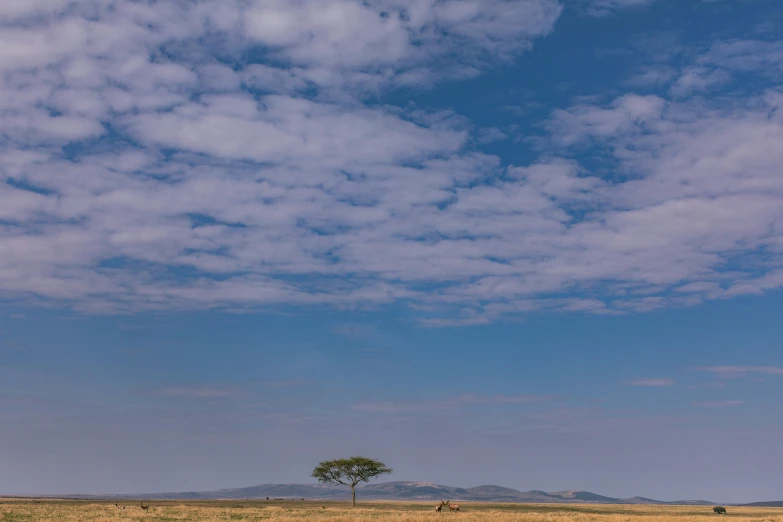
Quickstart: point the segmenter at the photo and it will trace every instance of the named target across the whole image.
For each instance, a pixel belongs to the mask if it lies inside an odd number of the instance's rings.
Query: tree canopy
[[[351,487],[352,495],[352,505],[355,506],[355,486],[361,482],[367,482],[372,478],[380,475],[392,473],[393,470],[380,461],[366,457],[354,456],[354,457],[324,461],[318,464],[312,472],[312,476],[320,482],[344,485]]]

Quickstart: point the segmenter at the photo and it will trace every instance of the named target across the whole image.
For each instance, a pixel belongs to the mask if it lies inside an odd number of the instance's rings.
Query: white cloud
[[[652,2],[656,0],[591,0],[592,4],[597,7],[605,7],[618,8],[638,6],[652,3]]]
[[[729,83],[732,78],[730,74],[724,70],[720,69],[709,69],[702,67],[690,67],[682,72],[675,82],[671,85],[670,92],[675,97],[681,97],[708,92],[713,87],[724,84]]]
[[[783,41],[746,40],[736,39],[736,40],[717,42],[707,53],[697,58],[697,63],[714,67],[724,70],[743,72],[752,72],[780,79],[783,75]]]
[[[622,9],[640,7],[648,5],[656,0],[571,0],[577,5],[583,6],[589,14],[596,16],[604,16]]]
[[[676,70],[668,66],[655,65],[640,67],[638,71],[629,78],[625,83],[632,88],[657,88],[663,85],[669,84],[678,74]]]
[[[157,308],[272,302],[337,303],[395,300],[412,294],[407,289],[364,277],[349,285],[319,279],[352,270],[370,274],[362,259],[337,263],[337,252],[360,240],[359,232],[384,222],[395,211],[401,224],[412,207],[449,199],[455,175],[466,179],[480,175],[470,170],[495,161],[481,156],[439,160],[459,153],[467,138],[466,129],[435,115],[404,114],[395,108],[363,107],[354,99],[323,93],[331,102],[300,97],[302,89],[339,87],[350,93],[372,90],[416,70],[422,82],[458,75],[460,66],[476,72],[477,60],[510,55],[528,47],[532,38],[549,32],[561,9],[554,0],[514,0],[478,5],[467,2],[430,2],[426,0],[299,2],[95,2],[5,2],[1,10],[6,24],[0,27],[0,98],[3,171],[2,202],[0,286],[5,294],[70,300],[87,310],[113,310],[143,306]],[[235,68],[218,62],[253,52],[265,42],[276,56],[276,65],[247,63]],[[474,52],[446,72],[433,67],[441,55],[460,48]],[[180,280],[166,275],[172,267],[192,267],[200,271],[194,279]],[[65,160],[59,146],[74,144],[78,161]],[[293,285],[274,278],[283,273],[306,278]],[[207,216],[209,221],[196,227],[188,216]],[[165,148],[181,151],[168,159],[158,150]],[[129,138],[148,146],[142,150],[124,142]],[[112,141],[89,143],[106,135],[110,125]],[[214,274],[234,274],[226,280],[214,280]],[[295,32],[285,25],[295,19]]]
[[[369,2],[350,0],[254,0],[243,16],[243,32],[252,40],[267,47],[273,56],[302,68],[299,77],[325,87],[342,88],[353,85],[373,90],[382,84],[393,83],[404,85],[429,83],[439,78],[429,66],[432,59],[447,53],[462,56],[463,62],[450,68],[448,77],[472,76],[476,66],[482,66],[480,58],[503,59],[529,47],[532,38],[547,34],[560,14],[561,6],[554,0],[491,0],[480,2],[469,0],[377,0]]]
[[[696,102],[689,94],[714,84],[692,81],[674,99],[626,94],[606,103],[581,103],[555,112],[548,123],[551,142],[538,161],[523,166],[501,164],[499,158],[473,150],[476,141],[500,138],[498,130],[476,130],[461,116],[362,102],[389,87],[469,76],[530,47],[532,39],[550,32],[561,8],[552,0],[471,1],[377,0],[214,2],[83,2],[4,3],[10,22],[0,26],[0,250],[0,291],[5,297],[65,301],[87,312],[223,307],[239,310],[271,304],[349,306],[405,301],[417,309],[427,325],[476,324],[537,309],[621,313],[680,306],[783,286],[783,265],[756,254],[783,249],[783,187],[780,176],[783,96],[773,89],[742,101]],[[570,157],[593,146],[613,159],[616,175],[604,180]],[[705,79],[693,72],[717,68],[704,56],[677,76]],[[737,43],[709,51],[738,57]],[[764,63],[775,63],[775,45],[769,45]]]
[[[126,119],[129,133],[145,143],[202,153],[219,158],[252,160],[257,162],[283,165],[304,164],[317,164],[322,167],[347,167],[348,160],[358,165],[373,164],[390,164],[421,159],[434,154],[456,152],[467,137],[464,133],[450,129],[427,129],[383,111],[371,109],[355,109],[347,112],[339,105],[321,103],[285,96],[271,95],[258,100],[249,97],[229,96],[204,96],[200,103],[183,104],[169,112],[131,116]]]
[[[604,139],[631,134],[638,131],[650,122],[655,122],[660,119],[667,102],[658,96],[642,96],[631,94],[616,98],[609,107],[603,107],[591,104],[577,105],[564,110],[555,111],[550,129],[560,145],[571,145],[587,139]]]
[[[676,291],[692,293],[692,297],[652,296],[629,302],[635,307],[640,304],[652,309],[677,303],[683,305],[697,304],[702,300],[763,291],[783,285],[774,252],[780,252],[783,199],[783,178],[780,173],[781,149],[776,145],[783,137],[783,120],[779,115],[780,100],[774,89],[753,96],[751,100],[721,101],[714,105],[695,98],[675,102],[654,96],[625,95],[607,104],[584,104],[554,113],[550,126],[556,145],[581,148],[596,145],[611,155],[617,172],[626,176],[628,180],[597,191],[612,209],[601,213],[601,223],[587,221],[573,226],[588,251],[602,254],[607,262],[605,278],[624,272],[619,259],[627,259],[630,273],[643,274],[642,281],[666,288],[681,282]],[[750,254],[762,251],[770,252],[764,259]],[[736,270],[729,273],[722,268],[733,262]]]
[[[45,16],[59,13],[63,11],[71,4],[75,3],[75,0],[6,0],[0,4],[0,20],[7,22],[12,22],[32,16]]]
[[[695,95],[705,95],[727,89],[742,89],[746,87],[737,80],[745,80],[742,75],[751,74],[769,81],[779,82],[783,77],[783,42],[779,41],[734,39],[734,40],[716,42],[705,52],[695,55],[691,62],[678,71],[670,65],[659,63],[642,66],[627,82],[629,86],[644,88],[655,88],[668,85],[670,96],[679,99]],[[667,41],[667,50],[678,47]]]

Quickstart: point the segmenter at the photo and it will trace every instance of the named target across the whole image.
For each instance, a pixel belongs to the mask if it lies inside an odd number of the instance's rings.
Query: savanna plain
[[[435,502],[365,502],[352,509],[349,503],[310,501],[171,501],[151,502],[147,511],[142,510],[138,502],[119,502],[126,507],[118,510],[113,501],[53,500],[33,501],[29,499],[0,499],[0,522],[83,522],[134,521],[164,522],[186,521],[199,522],[226,521],[321,521],[325,522],[352,521],[405,522],[447,520],[503,522],[517,521],[566,522],[658,522],[662,521],[693,522],[735,519],[749,522],[756,521],[783,522],[783,508],[728,507],[727,515],[715,515],[710,506],[605,505],[472,503],[460,502],[461,511],[435,513]]]

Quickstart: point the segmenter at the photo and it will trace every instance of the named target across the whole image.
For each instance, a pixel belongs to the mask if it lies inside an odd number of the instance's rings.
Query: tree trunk
[[[355,485],[353,485],[351,486],[352,492],[352,507],[356,508],[355,507],[356,503],[355,496],[356,498],[355,491]]]

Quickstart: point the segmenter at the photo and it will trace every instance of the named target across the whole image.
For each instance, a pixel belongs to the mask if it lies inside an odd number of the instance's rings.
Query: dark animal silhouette
[[[441,500],[441,502],[435,507],[436,512],[441,512],[442,508],[446,503],[445,502]]]
[[[714,513],[719,514],[726,514],[727,512],[725,508],[726,507],[719,506],[717,506],[713,508]]]
[[[140,506],[142,510],[147,511],[149,510],[149,505],[146,505],[146,506],[142,503],[141,502]]]

